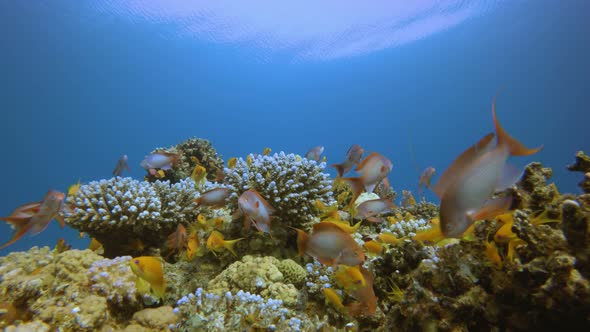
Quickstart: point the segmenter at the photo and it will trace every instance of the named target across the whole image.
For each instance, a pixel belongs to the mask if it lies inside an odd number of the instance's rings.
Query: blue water
[[[120,154],[128,154],[134,178],[144,177],[139,161],[154,148],[173,145],[193,136],[209,139],[224,159],[265,149],[303,154],[314,145],[324,145],[328,162],[341,162],[349,145],[358,143],[368,151],[379,151],[395,163],[389,180],[395,189],[417,190],[418,171],[433,164],[440,172],[468,146],[493,129],[490,112],[492,98],[501,87],[497,114],[507,130],[528,146],[546,145],[536,156],[512,159],[519,167],[536,160],[554,169],[554,180],[562,192],[580,192],[576,184],[583,175],[566,172],[565,166],[573,161],[576,150],[590,151],[588,97],[590,82],[590,45],[588,41],[590,2],[584,0],[558,1],[535,0],[500,3],[488,12],[420,40],[359,55],[328,59],[298,60],[286,50],[273,54],[245,41],[236,43],[175,36],[170,26],[103,13],[104,9],[92,2],[56,1],[46,2],[0,1],[0,110],[0,145],[3,157],[0,166],[2,177],[0,215],[6,215],[23,203],[40,200],[49,188],[65,191],[73,182],[109,178]],[[77,238],[78,233],[52,222],[46,231],[34,237],[26,236],[0,253],[27,249],[34,245],[54,245],[59,236],[80,249],[90,240]],[[9,240],[11,231],[8,225],[0,223],[0,244]],[[427,199],[438,201],[429,193]]]

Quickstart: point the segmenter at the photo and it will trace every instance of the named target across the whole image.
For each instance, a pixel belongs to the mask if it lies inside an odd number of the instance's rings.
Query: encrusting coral
[[[159,180],[163,181],[168,179],[171,183],[175,183],[190,177],[195,166],[200,165],[204,167],[207,173],[207,179],[212,181],[216,178],[218,174],[223,168],[223,161],[217,153],[210,142],[206,139],[196,138],[192,137],[172,147],[168,148],[157,148],[151,153],[163,151],[180,154],[180,161],[170,169],[164,171],[164,177],[159,178],[154,175],[147,173],[145,177],[147,181],[152,182]]]
[[[131,239],[139,239],[147,246],[160,247],[168,235],[174,231],[179,223],[187,223],[195,220],[199,211],[192,201],[200,195],[193,180],[186,179],[172,185],[167,181],[157,181],[153,183],[126,178],[115,177],[108,180],[93,181],[81,186],[76,194],[67,198],[66,204],[72,206],[72,212],[66,214],[65,220],[68,225],[97,239],[104,247],[106,256],[112,257],[123,252],[125,245],[129,243]]]
[[[232,193],[229,200],[231,209],[237,207],[237,201],[239,196],[248,189],[256,190],[276,211],[275,216],[279,218],[281,225],[301,228],[316,216],[314,203],[317,199],[327,205],[335,204],[331,189],[332,185],[328,174],[323,172],[327,164],[307,159],[294,154],[287,154],[281,152],[270,155],[249,155],[248,160],[239,158],[233,168],[224,168],[224,183],[228,185]]]

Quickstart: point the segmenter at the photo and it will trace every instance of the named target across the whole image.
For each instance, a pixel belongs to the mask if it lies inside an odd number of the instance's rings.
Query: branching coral
[[[180,331],[234,331],[262,329],[269,331],[332,331],[324,319],[322,320],[284,307],[282,300],[269,299],[265,300],[261,296],[242,291],[232,292],[228,291],[220,295],[205,292],[200,287],[194,294],[190,294],[178,300],[177,306],[174,310],[180,317],[180,321],[173,330]]]
[[[315,217],[315,209],[313,205],[317,199],[330,206],[335,203],[332,195],[330,178],[328,174],[323,172],[325,164],[306,159],[294,154],[287,154],[281,152],[272,156],[250,155],[251,162],[240,158],[233,168],[225,168],[225,181],[229,186],[232,192],[230,199],[232,207],[237,206],[237,199],[245,190],[254,189],[272,205],[277,211],[276,215],[286,225],[294,227],[300,227]]]
[[[76,195],[67,197],[66,204],[73,206],[73,211],[66,216],[66,223],[74,228],[87,233],[102,243],[104,248],[106,257],[121,253],[122,244],[128,243],[129,239],[141,239],[146,245],[157,247],[163,243],[167,235],[173,232],[179,223],[187,223],[193,221],[198,214],[198,210],[192,201],[199,196],[194,182],[188,178],[172,185],[167,181],[157,181],[153,183],[118,177],[107,180],[94,181],[80,187]]]

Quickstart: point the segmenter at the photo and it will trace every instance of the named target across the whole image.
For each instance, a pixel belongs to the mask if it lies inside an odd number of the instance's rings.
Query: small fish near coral
[[[125,169],[129,172],[130,172],[130,168],[128,164],[128,156],[126,155],[122,155],[118,160],[115,168],[114,169],[112,173],[115,176],[122,176],[123,170]]]
[[[372,152],[356,167],[355,171],[361,173],[361,177],[343,178],[344,181],[349,183],[353,194],[351,204],[359,197],[361,193],[365,191],[369,193],[372,193],[376,185],[379,183],[391,172],[393,165],[391,161],[382,155],[376,152]]]
[[[238,202],[239,210],[234,215],[234,220],[241,216],[244,216],[244,229],[249,230],[250,225],[254,225],[258,231],[270,234],[271,223],[275,209],[256,191],[251,189],[246,191],[239,197]]]
[[[365,255],[362,249],[349,234],[336,225],[325,222],[321,222],[313,225],[312,232],[310,235],[299,229],[295,229],[297,232],[297,242],[299,255],[307,254],[315,258],[322,264],[331,266],[341,264],[352,266],[360,264],[365,261]]]
[[[360,161],[364,152],[363,148],[360,145],[356,144],[350,147],[347,152],[345,161],[340,164],[332,164],[331,166],[337,169],[338,179],[344,175],[350,171],[354,165],[357,165]]]
[[[180,159],[180,154],[162,151],[152,153],[144,158],[140,164],[142,168],[148,171],[151,175],[155,175],[157,173],[157,169],[164,170],[168,170],[179,163]]]
[[[141,279],[149,284],[155,296],[161,299],[164,298],[166,290],[166,282],[164,276],[162,259],[158,257],[148,256],[142,256],[131,259],[130,264],[131,270]]]
[[[312,148],[303,156],[307,159],[316,161],[316,162],[320,161],[322,153],[323,153],[324,149],[324,147],[322,146],[317,146]]]
[[[33,236],[45,230],[51,220],[57,219],[63,229],[65,225],[63,217],[60,215],[65,197],[64,193],[58,191],[50,190],[45,196],[41,202],[35,203],[29,203],[19,207],[12,212],[9,216],[0,218],[10,224],[14,231],[11,239],[0,247],[0,249],[7,247],[15,242],[28,232]]]

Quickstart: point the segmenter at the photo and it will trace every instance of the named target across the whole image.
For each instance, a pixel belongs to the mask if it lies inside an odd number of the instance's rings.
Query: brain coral
[[[145,181],[138,181],[131,178],[122,178],[118,177],[107,180],[94,181],[82,186],[76,194],[67,198],[66,204],[73,207],[71,213],[67,214],[65,219],[67,224],[80,231],[86,232],[103,244],[106,256],[114,256],[116,248],[120,249],[121,245],[129,242],[133,238],[141,239],[147,246],[159,247],[165,241],[166,237],[176,229],[178,223],[194,221],[198,214],[198,210],[193,201],[199,194],[193,181],[186,179],[174,184],[167,181],[157,181],[152,183]]]
[[[277,210],[276,216],[293,227],[300,227],[315,216],[314,201],[319,200],[328,205],[335,204],[331,189],[331,182],[328,174],[323,172],[326,164],[306,159],[294,154],[287,154],[281,152],[272,156],[250,155],[251,162],[239,158],[234,168],[224,168],[225,182],[231,190],[230,202],[235,208],[239,196],[248,189],[254,189],[263,197]]]

